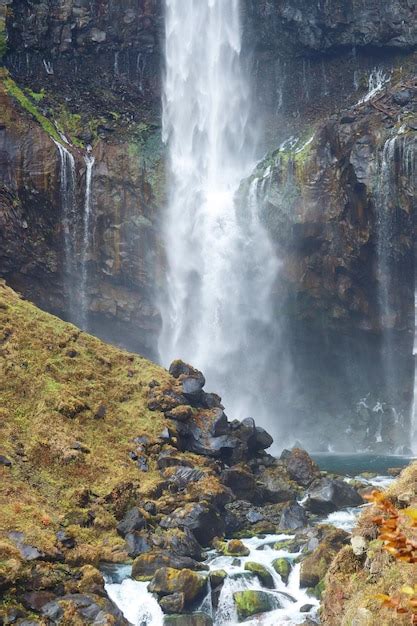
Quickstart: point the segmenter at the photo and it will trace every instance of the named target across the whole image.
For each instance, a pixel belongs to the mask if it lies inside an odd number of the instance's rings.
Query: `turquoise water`
[[[374,472],[382,475],[386,475],[389,468],[405,467],[416,458],[412,457],[389,455],[362,454],[344,455],[327,453],[329,454],[313,454],[312,456],[319,466],[321,470],[349,476],[355,476],[363,472]]]

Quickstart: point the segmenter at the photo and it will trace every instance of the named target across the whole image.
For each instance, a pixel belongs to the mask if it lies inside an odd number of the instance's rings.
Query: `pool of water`
[[[388,469],[392,468],[405,467],[416,458],[412,457],[392,455],[379,455],[362,453],[360,454],[338,454],[325,453],[321,454],[312,454],[311,456],[319,466],[321,470],[353,477],[363,472],[373,472],[383,475],[387,475]]]

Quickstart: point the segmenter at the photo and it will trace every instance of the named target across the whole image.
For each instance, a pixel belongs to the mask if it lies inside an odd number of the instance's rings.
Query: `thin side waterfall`
[[[78,317],[78,309],[76,301],[76,289],[75,278],[77,270],[76,253],[76,238],[74,233],[76,216],[76,179],[75,160],[70,151],[57,141],[54,141],[58,149],[60,157],[60,177],[61,199],[62,219],[64,238],[64,272],[68,287],[68,295],[69,299],[68,310],[68,314],[71,321],[76,321]]]
[[[256,416],[267,421],[269,408],[263,406],[257,386],[268,368],[268,351],[262,350],[270,340],[272,321],[271,294],[278,266],[269,238],[258,217],[258,180],[253,181],[247,199],[236,195],[242,180],[248,176],[254,165],[255,146],[250,119],[250,90],[241,55],[240,9],[238,0],[166,0],[166,72],[163,101],[163,123],[164,139],[169,145],[170,185],[169,204],[165,221],[165,236],[168,261],[168,275],[165,299],[161,304],[163,327],[159,345],[162,362],[167,366],[173,358],[181,358],[202,369],[211,388],[222,391],[225,403],[235,417],[244,417],[255,409]]]
[[[91,231],[92,193],[93,171],[95,157],[88,153],[84,157],[86,168],[85,196],[84,200],[83,231],[81,257],[81,320],[83,329],[88,329],[88,293],[87,289],[88,275],[88,264],[91,245]]]
[[[400,349],[397,336],[398,318],[401,314],[402,297],[398,294],[399,274],[402,270],[398,249],[405,247],[399,238],[404,229],[402,222],[405,214],[403,203],[404,195],[413,203],[415,192],[416,165],[415,160],[416,145],[414,139],[404,134],[400,128],[400,132],[387,140],[383,148],[381,161],[378,170],[378,180],[376,197],[377,205],[377,248],[380,318],[383,330],[384,381],[386,393],[382,400],[392,405],[394,417],[398,421],[398,412],[399,395],[404,384],[401,373],[398,368],[397,354]],[[417,414],[417,369],[415,366],[414,397],[411,413],[411,435],[416,432]],[[414,343],[414,356],[417,352],[417,339]],[[415,313],[415,329],[417,329],[417,307]]]

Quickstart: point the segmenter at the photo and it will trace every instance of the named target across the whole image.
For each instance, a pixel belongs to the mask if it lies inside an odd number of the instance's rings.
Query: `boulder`
[[[393,99],[396,104],[400,106],[404,106],[406,105],[412,100],[413,96],[412,92],[408,89],[403,89],[396,91],[393,95]]]
[[[262,490],[260,495],[265,501],[275,503],[285,502],[294,500],[296,492],[292,485],[286,470],[281,466],[277,465],[266,469],[258,478],[258,483]]]
[[[282,608],[278,595],[262,591],[254,590],[246,590],[233,593],[233,597],[237,611],[239,622],[244,621],[250,617]]]
[[[189,401],[194,403],[200,399],[205,382],[204,376],[201,378],[188,376],[182,379],[182,393]]]
[[[132,567],[132,578],[137,579],[151,579],[157,570],[161,568],[185,569],[200,570],[206,569],[203,565],[197,561],[189,557],[168,554],[160,550],[154,550],[154,551],[138,556],[134,561]]]
[[[172,362],[169,368],[170,375],[177,379],[181,376],[189,377],[193,377],[199,379],[200,381],[204,381],[202,385],[204,388],[205,380],[204,376],[201,372],[190,365],[178,359]]]
[[[293,530],[306,527],[308,524],[308,519],[306,514],[305,509],[296,502],[294,502],[289,504],[283,509],[279,525],[280,529],[285,530]]]
[[[248,442],[248,446],[251,450],[255,451],[264,450],[268,449],[273,443],[273,438],[266,430],[261,427],[257,426],[254,433],[251,437]]]
[[[327,515],[338,510],[348,507],[353,507],[360,506],[364,501],[357,491],[344,481],[336,479],[323,478],[312,485],[307,494],[307,498],[304,504],[305,508],[313,513],[321,515]]]
[[[163,533],[162,537],[157,537],[161,542],[161,548],[164,552],[178,556],[185,557],[189,557],[198,561],[202,560],[202,548],[191,531],[187,528],[182,529],[174,528]]]
[[[185,594],[182,592],[178,592],[159,598],[159,603],[164,613],[171,614],[181,613],[183,611],[185,604]]]
[[[151,551],[152,547],[148,538],[147,534],[142,532],[134,532],[132,533],[127,533],[124,538],[127,552],[130,557],[135,558],[142,554],[147,553]]]
[[[229,556],[247,556],[250,554],[250,550],[245,546],[241,540],[237,539],[233,539],[228,542],[224,544],[218,544],[220,548],[224,555]]]
[[[179,406],[187,404],[187,398],[183,395],[172,389],[168,388],[162,389],[157,386],[149,391],[148,407],[150,411],[160,411],[164,412],[169,411]]]
[[[206,614],[202,613],[193,613],[195,614],[165,616],[164,619],[163,626],[213,626],[213,619]]]
[[[187,405],[181,405],[176,407],[169,411],[165,412],[165,417],[174,420],[181,422],[185,422],[192,418],[193,414],[193,410],[191,406]]]
[[[320,477],[320,471],[317,465],[305,450],[298,448],[293,448],[285,460],[288,473],[291,479],[301,486],[306,487],[310,485],[314,479]]]
[[[274,569],[280,576],[283,582],[287,585],[292,568],[291,560],[282,557],[274,560],[272,565]]]
[[[256,575],[264,587],[271,589],[275,588],[273,577],[269,571],[268,571],[264,565],[254,562],[246,562],[244,568],[245,570],[250,572]]]
[[[194,482],[198,482],[205,476],[205,472],[199,469],[195,469],[187,467],[178,467],[175,472],[168,477],[167,478],[170,484],[179,490],[185,489],[189,485]]]
[[[146,525],[146,521],[141,511],[137,507],[133,507],[128,511],[124,517],[118,524],[116,528],[119,535],[123,537],[129,533],[140,530],[144,529]]]
[[[181,528],[190,530],[201,545],[208,545],[214,537],[223,535],[225,527],[222,517],[214,507],[208,504],[191,502],[177,509],[170,515],[163,519],[160,525],[164,528]]]
[[[148,587],[149,591],[161,597],[179,593],[183,594],[184,600],[184,606],[190,605],[195,600],[203,595],[207,587],[207,577],[200,575],[189,569],[176,569],[164,567],[157,570],[153,578]]]
[[[259,495],[255,478],[246,468],[239,466],[235,466],[232,468],[224,470],[221,474],[221,481],[230,488],[237,498],[251,502],[259,501]]]
[[[0,455],[0,466],[9,467],[11,467],[12,466],[12,462],[6,457],[2,455]]]

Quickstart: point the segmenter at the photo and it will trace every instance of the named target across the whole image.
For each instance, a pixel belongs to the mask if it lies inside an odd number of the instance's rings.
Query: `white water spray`
[[[245,417],[254,407],[258,418],[262,412],[257,386],[267,367],[268,351],[263,349],[271,340],[272,305],[270,296],[277,269],[277,263],[272,246],[260,221],[257,203],[258,180],[253,181],[247,199],[236,200],[236,193],[242,180],[250,174],[254,161],[254,147],[250,119],[250,93],[242,62],[238,0],[166,0],[166,70],[163,123],[165,140],[169,146],[170,168],[170,193],[165,232],[168,261],[167,299],[161,306],[164,321],[159,348],[165,366],[175,357],[187,360],[204,371],[210,388],[221,391],[234,417]]]

